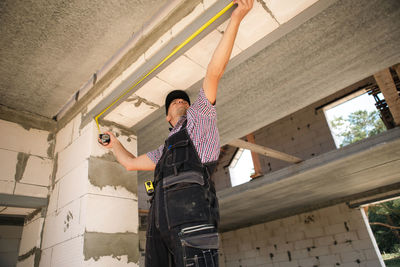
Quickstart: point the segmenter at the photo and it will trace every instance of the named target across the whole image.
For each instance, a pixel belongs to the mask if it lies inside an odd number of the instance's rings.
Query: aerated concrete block
[[[0,160],[2,163],[2,170],[0,174],[0,180],[4,180],[11,181],[15,180],[16,169],[17,163],[17,157],[18,153],[16,152],[3,149],[0,149]]]
[[[51,267],[52,247],[47,249],[43,249],[41,252],[40,262],[38,267]]]
[[[9,150],[17,152],[25,152],[23,153],[44,157],[50,157],[48,154],[49,144],[48,140],[49,132],[41,130],[33,129],[26,130],[21,126],[15,123],[10,122],[2,120],[0,120],[0,126],[2,137],[0,140],[0,148]]]
[[[282,24],[286,22],[303,11],[304,10],[316,2],[318,1],[316,0],[306,0],[294,1],[296,2],[289,0],[263,0],[266,4],[269,9],[273,13],[274,17],[278,20],[280,24]]]
[[[81,216],[85,221],[85,228],[87,232],[116,233],[121,233],[128,232],[137,233],[139,224],[138,221],[138,208],[137,201],[130,199],[88,194],[83,198]]]
[[[47,214],[45,224],[43,235],[43,243],[42,248],[45,249],[53,246],[56,244],[64,242],[70,239],[75,238],[83,234],[85,229],[85,222],[81,215],[81,199],[76,199],[67,205],[53,213]]]
[[[76,267],[80,267],[84,266],[83,264],[84,260],[83,249],[83,236],[79,236],[74,238],[67,240],[54,246],[51,258],[51,266],[64,267],[69,267],[73,266]]]
[[[13,194],[15,185],[15,181],[0,181],[0,193],[11,194]]]
[[[44,219],[45,218],[37,218],[37,219],[29,222],[28,224],[24,225],[22,234],[21,239],[19,251],[19,256],[23,255],[28,252],[32,249],[36,247],[37,248],[39,248],[41,243],[41,235]]]
[[[241,23],[237,35],[235,44],[242,50],[245,50],[253,44],[279,27],[279,24],[273,18],[263,7],[258,1],[254,1],[253,7],[246,16]],[[219,30],[223,27],[218,27]]]
[[[70,145],[65,149],[58,154],[56,181],[65,176],[69,172],[71,171],[90,156],[93,139],[93,135],[91,131],[86,131]]]
[[[17,195],[30,196],[35,197],[39,197],[46,198],[48,194],[48,187],[35,185],[26,184],[17,182],[15,186],[14,194]]]
[[[78,199],[87,193],[88,187],[88,160],[84,160],[75,168],[61,179],[58,184],[58,191],[59,189],[58,198],[57,209],[60,209],[64,207],[68,204]]]
[[[188,88],[195,83],[204,77],[206,73],[206,69],[200,66],[194,62],[184,55],[182,55],[173,62],[163,70],[157,75],[160,79],[172,85],[173,87],[182,89],[183,88]]]
[[[19,267],[30,267],[34,266],[34,261],[35,257],[36,256],[32,255],[27,258],[21,261],[18,261],[16,266]]]
[[[66,126],[57,132],[56,137],[55,153],[58,153],[65,149],[66,147],[72,143],[73,125],[73,121],[70,121]]]
[[[165,99],[168,93],[173,90],[179,88],[174,88],[169,84],[163,81],[156,76],[156,77],[153,78],[148,82],[142,86],[139,90],[135,92],[135,96],[136,95],[144,99],[160,106],[161,108],[165,103]]]
[[[44,158],[40,158],[35,156],[32,156],[28,158],[25,170],[23,173],[22,179],[19,181],[22,183],[44,186],[49,186],[50,181],[52,172],[53,163],[51,159]]]

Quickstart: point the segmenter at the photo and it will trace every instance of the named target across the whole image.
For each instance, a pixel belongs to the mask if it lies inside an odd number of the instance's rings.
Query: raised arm
[[[146,154],[136,157],[124,148],[117,138],[110,132],[104,132],[110,135],[110,142],[108,145],[104,145],[104,147],[111,149],[119,163],[123,166],[129,171],[138,170],[154,170],[156,165],[154,163]]]
[[[205,78],[203,82],[203,88],[206,96],[210,103],[215,104],[217,92],[218,84],[225,70],[227,64],[230,58],[234,43],[240,24],[242,20],[250,10],[252,8],[254,0],[234,0],[233,2],[238,5],[232,14],[228,25],[216,49],[208,66]]]

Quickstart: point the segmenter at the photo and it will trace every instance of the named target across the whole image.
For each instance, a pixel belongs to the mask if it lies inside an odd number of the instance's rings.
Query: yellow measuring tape
[[[127,90],[99,114],[95,117],[95,119],[99,133],[100,133],[100,128],[98,120],[100,116],[101,116],[110,108],[140,83],[147,77],[164,63],[171,57],[175,54],[182,48],[198,35],[211,24],[228,10],[235,4],[232,2],[229,4],[212,18],[208,21],[189,37],[183,42],[178,46],[166,57],[156,66],[149,72],[144,76],[137,82]]]

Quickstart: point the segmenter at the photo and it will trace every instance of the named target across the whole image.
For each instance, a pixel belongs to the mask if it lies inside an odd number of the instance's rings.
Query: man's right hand
[[[105,132],[104,133],[104,134],[108,134],[110,137],[110,142],[108,143],[102,143],[100,138],[98,138],[98,140],[101,145],[106,148],[111,149],[116,142],[120,142],[118,140],[112,132],[108,131],[107,131]]]

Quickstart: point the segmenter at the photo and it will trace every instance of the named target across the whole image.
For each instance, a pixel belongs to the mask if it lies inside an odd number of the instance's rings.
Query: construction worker
[[[189,97],[184,91],[176,90],[168,94],[165,104],[166,110],[166,119],[173,128],[164,144],[157,149],[146,154],[136,157],[126,150],[111,132],[106,132],[110,137],[110,142],[102,145],[111,148],[118,161],[128,170],[155,170],[153,185],[155,189],[149,214],[146,241],[145,267],[168,266],[218,266],[218,224],[219,220],[218,205],[213,182],[209,179],[216,166],[220,148],[215,106],[218,84],[229,60],[240,23],[253,6],[253,0],[235,0],[236,8],[233,12],[229,23],[211,59],[197,100],[191,106]]]

